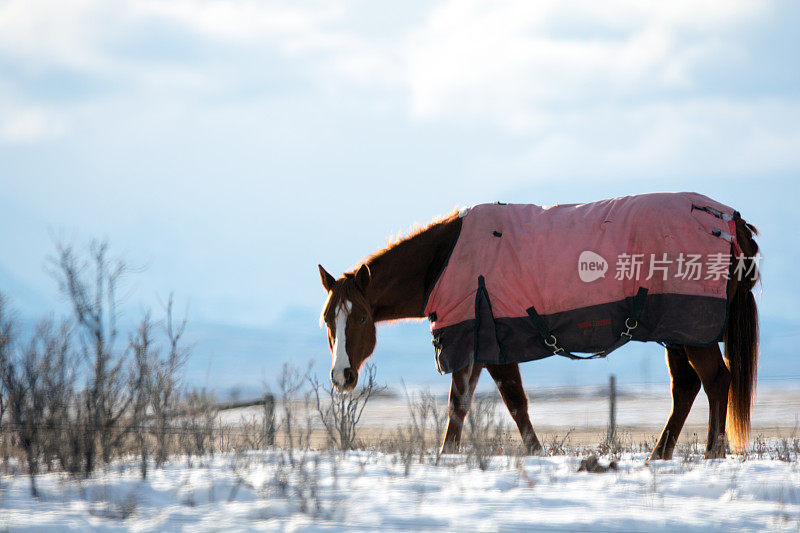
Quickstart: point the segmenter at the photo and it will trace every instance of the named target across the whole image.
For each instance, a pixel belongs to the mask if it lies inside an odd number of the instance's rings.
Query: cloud
[[[599,102],[629,105],[646,98],[651,99],[666,95],[680,95],[695,89],[693,70],[698,65],[736,48],[735,40],[726,38],[726,31],[758,14],[765,4],[746,2],[690,2],[644,3],[624,1],[610,2],[490,2],[471,0],[448,2],[432,11],[426,22],[412,34],[408,51],[409,85],[412,112],[419,117],[471,116],[497,122],[514,129],[535,125],[543,107],[580,106]]]
[[[616,106],[598,107],[570,112],[545,113],[541,120],[540,133],[533,136],[529,148],[516,156],[513,164],[520,176],[568,179],[594,179],[605,177],[648,179],[656,177],[713,178],[725,176],[779,175],[800,170],[800,154],[795,148],[800,145],[800,103],[766,99],[751,102],[744,106],[724,99],[690,99],[678,102],[643,104],[623,109]]]
[[[65,129],[63,121],[54,114],[37,107],[23,107],[16,105],[4,107],[0,105],[0,140],[11,143],[28,143],[54,139],[61,136]]]
[[[131,15],[139,19],[151,17],[169,19],[192,28],[199,33],[218,40],[245,44],[274,43],[287,53],[297,53],[327,47],[336,43],[336,38],[326,31],[326,24],[338,20],[345,12],[342,2],[287,2],[218,0],[214,2],[199,2],[195,0],[176,0],[168,2],[152,0],[136,3]]]
[[[222,60],[245,56],[257,70],[260,57],[283,57],[320,87],[390,88],[404,93],[409,111],[418,118],[477,117],[515,128],[534,122],[540,107],[636,99],[659,92],[679,93],[695,89],[695,68],[722,55],[740,53],[735,37],[729,31],[769,10],[769,4],[732,0],[723,4],[706,0],[645,4],[629,0],[594,2],[449,0],[425,11],[411,4],[407,9],[423,12],[398,32],[390,16],[360,21],[366,5],[343,1],[276,2],[245,0],[186,0],[126,2],[119,0],[9,0],[0,6],[0,54],[42,68],[55,65],[124,77],[133,85],[166,60],[175,68],[202,74],[214,86]],[[241,72],[226,79],[234,87]]]
[[[205,94],[210,91],[198,87],[198,79],[212,90],[235,86],[240,78],[248,76],[244,67],[237,73],[225,70],[228,63],[241,67],[242,57],[249,61],[249,68],[257,69],[271,56],[294,58],[305,56],[305,64],[316,62],[312,55],[322,50],[346,47],[347,36],[326,30],[326,23],[335,20],[341,11],[335,2],[294,3],[218,0],[213,2],[186,0],[128,2],[120,0],[9,0],[0,4],[0,72],[12,69],[34,77],[44,71],[79,72],[102,83],[112,80],[130,92],[151,87],[153,75],[174,82],[187,81],[190,94]]]
[[[757,177],[800,172],[800,72],[792,52],[800,46],[795,3],[733,1],[455,1],[382,3],[342,0],[276,2],[265,0],[5,0],[0,3],[0,146],[4,202],[23,213],[16,226],[43,227],[45,223],[91,232],[101,228],[116,240],[161,257],[151,275],[163,286],[207,295],[198,306],[222,317],[256,313],[248,306],[257,299],[261,308],[318,299],[315,271],[296,267],[324,260],[347,268],[363,252],[381,244],[387,228],[401,231],[413,219],[422,221],[455,205],[502,198],[504,191],[560,180],[554,200],[568,200],[576,181],[623,194],[633,178],[639,187],[694,184],[694,178]],[[333,222],[347,229],[347,239],[331,239],[323,229]],[[17,272],[39,272],[39,266],[29,261]],[[51,142],[33,150],[21,143]]]
[[[468,128],[488,128],[522,147],[514,155],[503,154],[504,162],[491,157],[483,163],[488,170],[512,165],[522,180],[534,177],[585,178],[642,177],[656,175],[735,175],[799,171],[800,107],[797,86],[793,92],[768,81],[777,73],[760,69],[764,59],[751,49],[751,34],[757,28],[764,33],[779,16],[775,3],[731,2],[693,2],[644,3],[632,1],[597,2],[513,1],[450,0],[432,10],[424,22],[409,35],[404,57],[410,113],[425,122],[448,122]],[[748,88],[746,92],[737,92],[738,85]]]
[[[783,4],[734,0],[723,3],[704,0],[646,3],[630,0],[599,2],[449,0],[430,6],[409,4],[404,8],[417,14],[396,17],[370,11],[364,4],[344,1],[275,2],[247,0],[186,0],[126,2],[118,0],[9,0],[0,5],[0,64],[12,62],[20,82],[0,85],[0,98],[26,104],[5,114],[2,139],[46,139],[64,133],[68,123],[46,108],[70,118],[137,111],[137,116],[230,117],[268,108],[263,102],[297,106],[301,115],[310,105],[332,115],[340,108],[390,114],[393,120],[507,136],[520,147],[508,160],[535,173],[577,176],[603,168],[610,175],[637,174],[655,167],[673,171],[695,168],[721,173],[768,167],[780,171],[800,168],[794,144],[800,133],[797,88],[775,95],[774,73],[757,70],[765,61],[753,51],[749,33],[769,34]],[[36,90],[35,82],[58,88],[68,75],[70,83],[95,84],[99,89],[74,91],[91,105],[55,101],[54,90]],[[786,72],[785,60],[770,67]],[[747,86],[748,94],[736,94],[736,86]],[[66,74],[43,76],[42,71]]]
[[[103,36],[119,28],[124,13],[115,9],[121,5],[111,2],[106,3],[90,0],[57,2],[38,0],[10,0],[0,4],[0,51],[6,57],[28,62],[32,68],[46,68],[54,66],[66,66],[85,69],[98,69],[112,66],[108,61],[101,45]]]

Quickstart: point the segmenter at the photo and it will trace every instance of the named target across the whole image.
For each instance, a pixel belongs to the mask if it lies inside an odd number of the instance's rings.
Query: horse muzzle
[[[358,380],[358,373],[351,368],[345,368],[338,376],[334,369],[331,372],[331,381],[337,391],[341,393],[348,392],[354,389]]]

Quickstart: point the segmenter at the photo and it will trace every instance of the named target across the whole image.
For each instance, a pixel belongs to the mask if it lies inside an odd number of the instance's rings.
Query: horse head
[[[327,328],[328,342],[332,356],[331,381],[338,392],[351,391],[357,384],[359,371],[374,350],[376,342],[376,329],[372,310],[365,293],[370,281],[370,271],[365,263],[354,273],[347,273],[337,280],[319,264],[319,268],[322,284],[328,295],[322,312],[321,321]]]

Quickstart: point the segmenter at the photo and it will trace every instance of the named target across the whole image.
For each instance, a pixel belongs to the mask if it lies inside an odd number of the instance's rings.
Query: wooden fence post
[[[616,380],[615,375],[611,374],[609,380],[609,414],[608,443],[612,448],[615,446],[616,438]]]

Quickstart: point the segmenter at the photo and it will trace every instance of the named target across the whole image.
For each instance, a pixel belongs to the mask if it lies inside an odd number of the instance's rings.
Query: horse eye
[[[360,323],[365,323],[366,321],[366,317],[361,317],[359,320]]]

